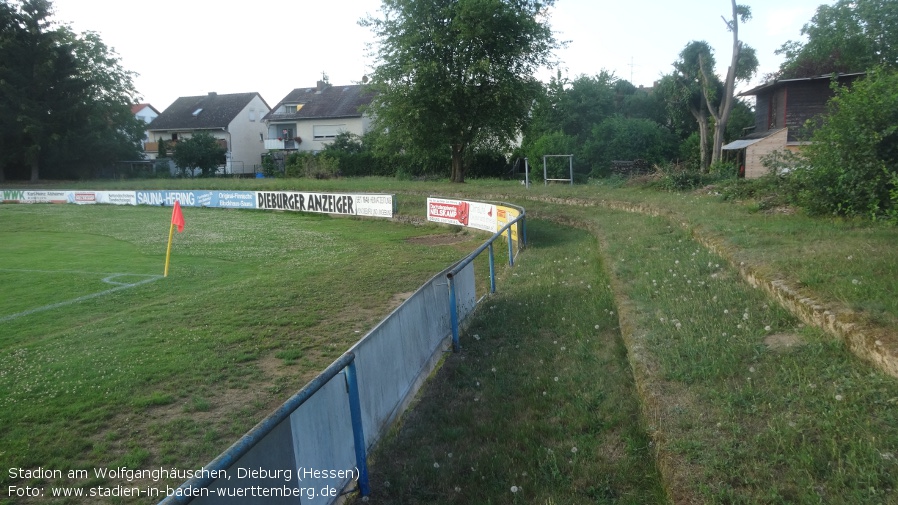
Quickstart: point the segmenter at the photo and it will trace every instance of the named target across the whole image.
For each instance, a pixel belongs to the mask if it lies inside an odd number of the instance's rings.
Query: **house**
[[[222,147],[226,149],[226,162],[223,173],[232,174],[253,174],[260,163],[262,154],[265,150],[263,139],[266,132],[266,127],[262,119],[271,109],[258,93],[218,94],[212,91],[206,95],[179,98],[154,119],[148,129],[150,141],[146,143],[145,153],[149,159],[154,159],[158,156],[159,141],[165,141],[166,150],[170,153],[179,140],[189,138],[194,134],[201,132],[207,133],[216,138]]]
[[[135,118],[140,120],[149,125],[159,114],[159,111],[154,108],[151,104],[136,104],[131,106],[131,111]],[[145,149],[145,144],[149,138],[149,133],[146,132],[143,139],[144,147]]]
[[[154,108],[151,104],[146,103],[144,104],[138,104],[132,105],[131,110],[135,117],[142,120],[148,124],[152,122],[155,118],[159,116],[159,111]]]
[[[318,81],[314,88],[295,88],[263,118],[267,126],[266,149],[277,151],[320,151],[341,132],[349,132],[360,136],[367,132],[371,123],[370,116],[363,112],[364,107],[371,103],[373,95],[364,85],[352,85],[334,86],[324,81]]]
[[[825,75],[806,78],[775,80],[743,92],[738,96],[756,96],[754,132],[721,148],[737,157],[740,168],[740,174],[747,178],[758,178],[770,171],[763,164],[761,160],[775,152],[786,150],[798,152],[812,131],[805,128],[809,125],[813,126],[827,110],[827,103],[834,94],[830,86],[834,78],[842,85],[848,85],[864,73]]]

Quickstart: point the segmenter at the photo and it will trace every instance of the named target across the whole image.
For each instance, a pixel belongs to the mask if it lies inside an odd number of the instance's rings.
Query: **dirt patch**
[[[439,246],[450,245],[460,243],[466,241],[469,237],[459,234],[440,234],[438,235],[429,235],[417,237],[413,237],[406,240],[409,243],[418,245]]]
[[[764,340],[764,343],[772,350],[783,350],[799,346],[805,343],[799,335],[790,333],[778,333],[767,336]]]

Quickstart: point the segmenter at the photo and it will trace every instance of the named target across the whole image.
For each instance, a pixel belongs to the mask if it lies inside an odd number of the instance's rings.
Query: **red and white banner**
[[[486,231],[495,232],[497,228],[496,211],[495,205],[478,202],[432,198],[427,199],[427,219],[430,221],[476,228]]]

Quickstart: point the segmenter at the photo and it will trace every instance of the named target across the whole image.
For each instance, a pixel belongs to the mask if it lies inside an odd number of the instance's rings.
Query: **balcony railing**
[[[266,150],[294,150],[298,149],[298,142],[293,139],[280,139],[276,138],[274,139],[265,139],[264,146]]]

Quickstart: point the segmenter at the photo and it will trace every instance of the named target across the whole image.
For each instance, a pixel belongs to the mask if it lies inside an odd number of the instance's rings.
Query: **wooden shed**
[[[840,85],[848,85],[865,73],[823,75],[806,78],[775,80],[744,92],[738,96],[756,96],[754,131],[745,137],[725,145],[722,149],[729,152],[731,156],[737,156],[740,164],[740,175],[749,178],[757,178],[770,171],[760,162],[763,157],[776,151],[788,150],[797,151],[806,143],[815,126],[826,111],[826,104],[834,94],[830,84],[836,79]]]

